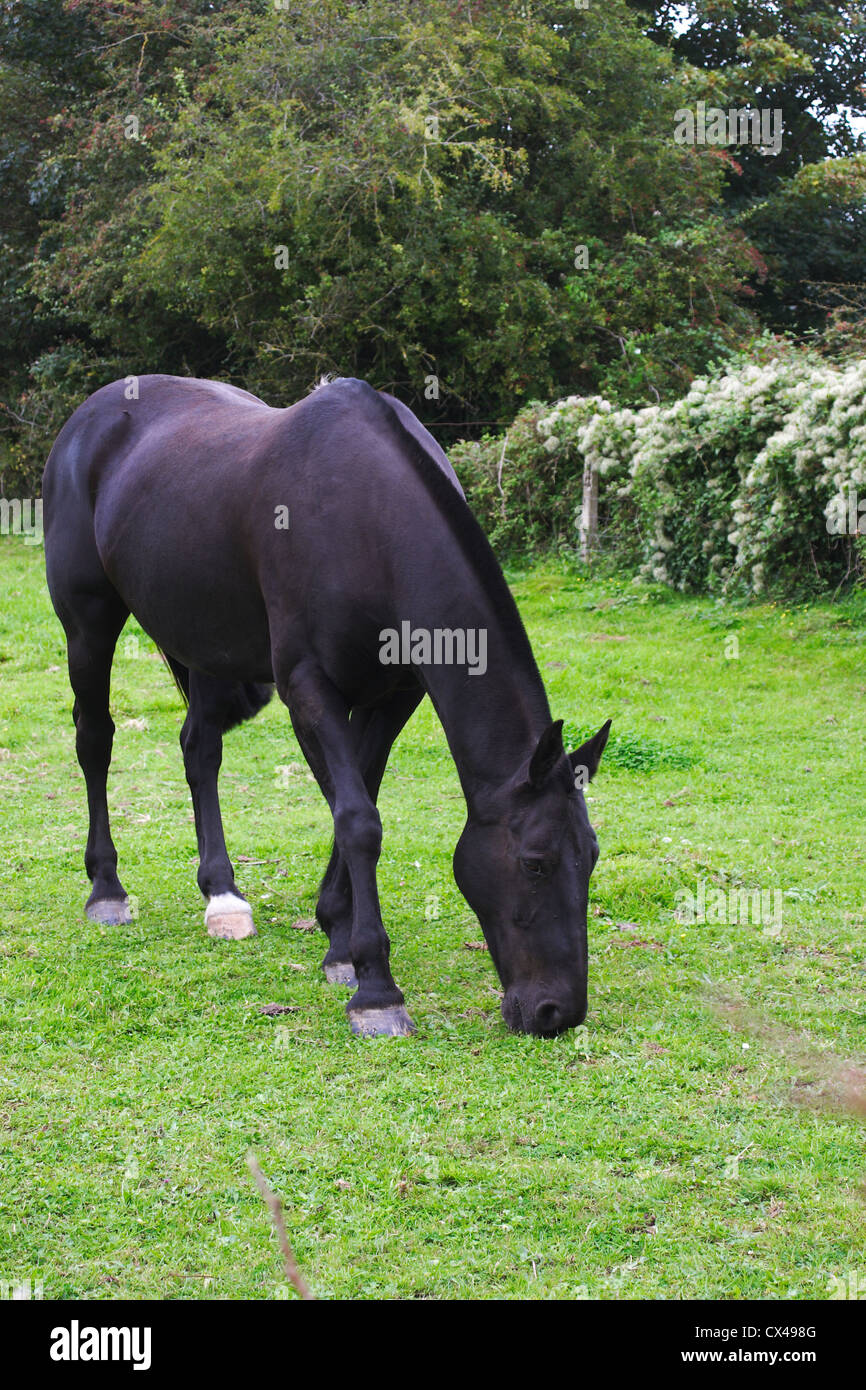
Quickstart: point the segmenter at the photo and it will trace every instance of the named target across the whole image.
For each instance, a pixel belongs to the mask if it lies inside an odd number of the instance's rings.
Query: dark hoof
[[[415,1026],[403,1005],[393,1005],[382,1008],[355,1009],[347,1010],[353,1034],[362,1037],[389,1037],[410,1036],[415,1033]]]
[[[326,962],[322,963],[326,980],[330,983],[343,985],[357,988],[358,983],[352,961]]]
[[[129,899],[113,899],[103,898],[87,904],[85,910],[87,916],[90,921],[107,925],[122,925],[131,923],[133,919]]]

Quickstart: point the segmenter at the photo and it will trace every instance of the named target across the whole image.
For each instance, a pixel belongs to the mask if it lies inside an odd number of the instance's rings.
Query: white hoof
[[[214,896],[209,900],[204,919],[209,937],[229,940],[240,940],[257,934],[253,921],[252,912],[247,902],[235,894],[226,893]]]

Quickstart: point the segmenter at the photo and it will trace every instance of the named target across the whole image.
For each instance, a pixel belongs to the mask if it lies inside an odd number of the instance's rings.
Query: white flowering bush
[[[758,593],[769,587],[785,591],[827,586],[863,569],[864,546],[852,532],[851,517],[857,514],[866,533],[866,360],[835,367],[806,351],[790,349],[764,363],[736,359],[716,375],[695,380],[686,396],[670,404],[619,410],[600,398],[567,398],[540,415],[536,424],[545,455],[571,457],[571,471],[590,463],[599,471],[601,547],[630,560],[628,537],[637,542],[642,576],[680,588]]]
[[[790,359],[775,359],[761,366],[750,362],[735,364],[714,377],[696,379],[685,397],[663,408],[650,408],[640,412],[631,464],[631,492],[643,520],[645,551],[642,572],[646,577],[684,589],[716,590],[729,587],[738,566],[737,518],[742,508],[743,481],[759,451],[784,423],[793,405],[793,393],[809,370],[804,353]]]
[[[585,466],[589,464],[599,470],[599,536],[603,552],[622,565],[639,563],[641,556],[640,533],[631,494],[631,461],[636,439],[636,427],[640,412],[627,408],[617,409],[601,396],[565,398],[537,420],[537,428],[545,451],[559,457],[582,482]],[[574,516],[580,516],[582,494]]]
[[[696,379],[685,396],[671,403],[619,409],[601,396],[569,396],[550,405],[534,403],[522,411],[505,436],[456,446],[451,455],[471,501],[500,551],[533,550],[552,544],[575,546],[585,466],[597,468],[599,479],[599,553],[610,565],[636,567],[644,578],[683,589],[749,594],[772,590],[788,594],[831,587],[866,570],[866,358],[834,364],[806,350],[773,340],[757,344],[754,358],[734,358],[711,376]]]
[[[766,441],[742,482],[735,521],[736,567],[745,575],[745,586],[756,592],[765,587],[768,575],[788,585],[802,567],[811,568],[824,583],[836,582],[863,565],[864,548],[856,533],[866,528],[866,359],[838,368],[826,365],[816,369],[794,389],[794,405],[783,426]],[[842,560],[846,567],[845,575],[836,575]]]

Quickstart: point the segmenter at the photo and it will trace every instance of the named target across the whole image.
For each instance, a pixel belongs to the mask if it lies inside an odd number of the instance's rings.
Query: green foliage
[[[775,330],[806,331],[824,323],[821,306],[805,288],[805,281],[864,282],[862,181],[853,199],[845,188],[853,162],[863,158],[866,136],[851,118],[864,113],[864,75],[866,71],[866,18],[862,4],[820,0],[690,0],[686,6],[663,0],[632,0],[633,9],[650,19],[645,32],[693,70],[696,94],[710,104],[726,109],[750,106],[781,112],[784,131],[781,150],[771,158],[747,144],[726,152],[725,202],[760,253],[762,262],[752,282],[756,295],[755,306],[765,324]]]
[[[593,385],[598,392],[624,405],[668,398],[682,392],[711,359],[726,352],[751,328],[751,314],[730,295],[755,269],[748,245],[716,216],[708,214],[692,226],[663,227],[652,237],[628,231],[620,243],[594,246],[589,269],[568,279],[565,288],[572,300],[586,340],[606,336],[615,340],[616,352],[607,354],[596,366]],[[729,279],[720,304],[720,254],[728,259],[724,270]]]
[[[737,341],[751,321],[740,292],[752,265],[741,234],[717,218],[724,170],[708,151],[685,150],[672,142],[673,113],[689,92],[665,53],[642,35],[624,0],[582,11],[567,3],[460,7],[438,0],[373,0],[362,7],[339,0],[298,0],[285,8],[188,5],[178,14],[154,0],[116,12],[91,0],[96,77],[64,116],[33,178],[49,179],[61,206],[45,208],[36,259],[26,275],[43,320],[126,373],[154,370],[229,376],[276,404],[289,404],[326,370],[361,376],[398,393],[430,422],[507,420],[529,400],[610,386],[634,402],[680,391],[708,356]],[[589,247],[589,268],[575,271],[577,247]]]
[[[863,148],[863,137],[853,130],[849,114],[863,110],[863,77],[866,66],[866,22],[861,4],[826,0],[689,0],[684,6],[667,0],[630,0],[634,9],[651,20],[645,31],[698,74],[707,103],[739,108],[750,103],[783,110],[785,137],[780,155],[770,160],[748,146],[736,151],[741,171],[731,180],[730,197],[739,204],[763,197],[796,174],[800,167],[832,156],[844,158]]]
[[[770,271],[756,291],[762,315],[781,325],[821,328],[835,306],[832,287],[862,285],[866,282],[866,153],[849,158],[838,158],[804,166],[764,199],[755,202],[739,220],[751,242],[761,245]],[[833,349],[845,351],[845,340],[829,343]]]
[[[669,139],[677,88],[661,55],[636,35],[622,5],[582,12],[568,6],[478,8],[471,20],[432,0],[411,9],[377,0],[365,8],[301,3],[256,22],[212,84],[202,83],[156,160],[159,178],[149,189],[145,217],[150,236],[124,284],[144,282],[162,301],[224,335],[248,385],[279,401],[291,400],[323,370],[363,375],[420,403],[427,375],[440,378],[443,409],[481,418],[513,413],[515,403],[591,376],[615,354],[634,317],[635,273],[608,274],[607,300],[584,312],[571,270],[575,246],[589,238],[598,257],[637,234],[645,267],[668,255],[665,231],[688,225],[712,203],[719,173],[710,161],[684,155]],[[714,258],[693,277],[714,289],[731,324],[738,243],[716,228]],[[686,288],[668,284],[647,316],[653,323],[684,311]],[[375,33],[375,65],[359,64],[358,49]],[[635,147],[634,159],[611,158],[609,141]],[[627,65],[633,88],[624,101],[619,75]],[[649,97],[661,81],[666,90],[661,106]],[[280,245],[288,264],[273,266]]]
[[[209,36],[232,15],[250,11],[241,0],[137,0],[119,6],[100,0],[4,0],[0,5],[0,273],[0,427],[5,435],[3,483],[32,492],[57,429],[82,398],[78,388],[94,389],[124,370],[187,370],[192,359],[204,375],[219,371],[219,360],[207,335],[195,326],[176,322],[164,307],[140,300],[122,323],[111,315],[116,279],[108,267],[126,257],[139,235],[131,203],[150,175],[152,147],[169,118],[177,71],[195,73],[214,56]],[[130,115],[140,121],[139,139],[127,138]],[[44,272],[57,256],[57,277],[51,280]]]
[[[46,449],[72,413],[85,398],[111,378],[119,376],[122,369],[119,359],[113,362],[95,353],[81,342],[70,338],[43,354],[31,364],[27,386],[20,397],[18,427],[8,438],[0,469],[0,493],[12,496],[34,494],[39,486]]]

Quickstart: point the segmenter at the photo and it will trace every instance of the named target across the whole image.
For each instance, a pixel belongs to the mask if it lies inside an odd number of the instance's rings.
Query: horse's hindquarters
[[[272,677],[270,630],[265,604],[241,529],[234,523],[232,510],[215,497],[210,506],[156,493],[159,500],[142,505],[136,496],[141,484],[133,488],[108,488],[98,500],[95,518],[96,541],[104,571],[142,627],[160,647],[184,665],[226,680],[270,681]]]

